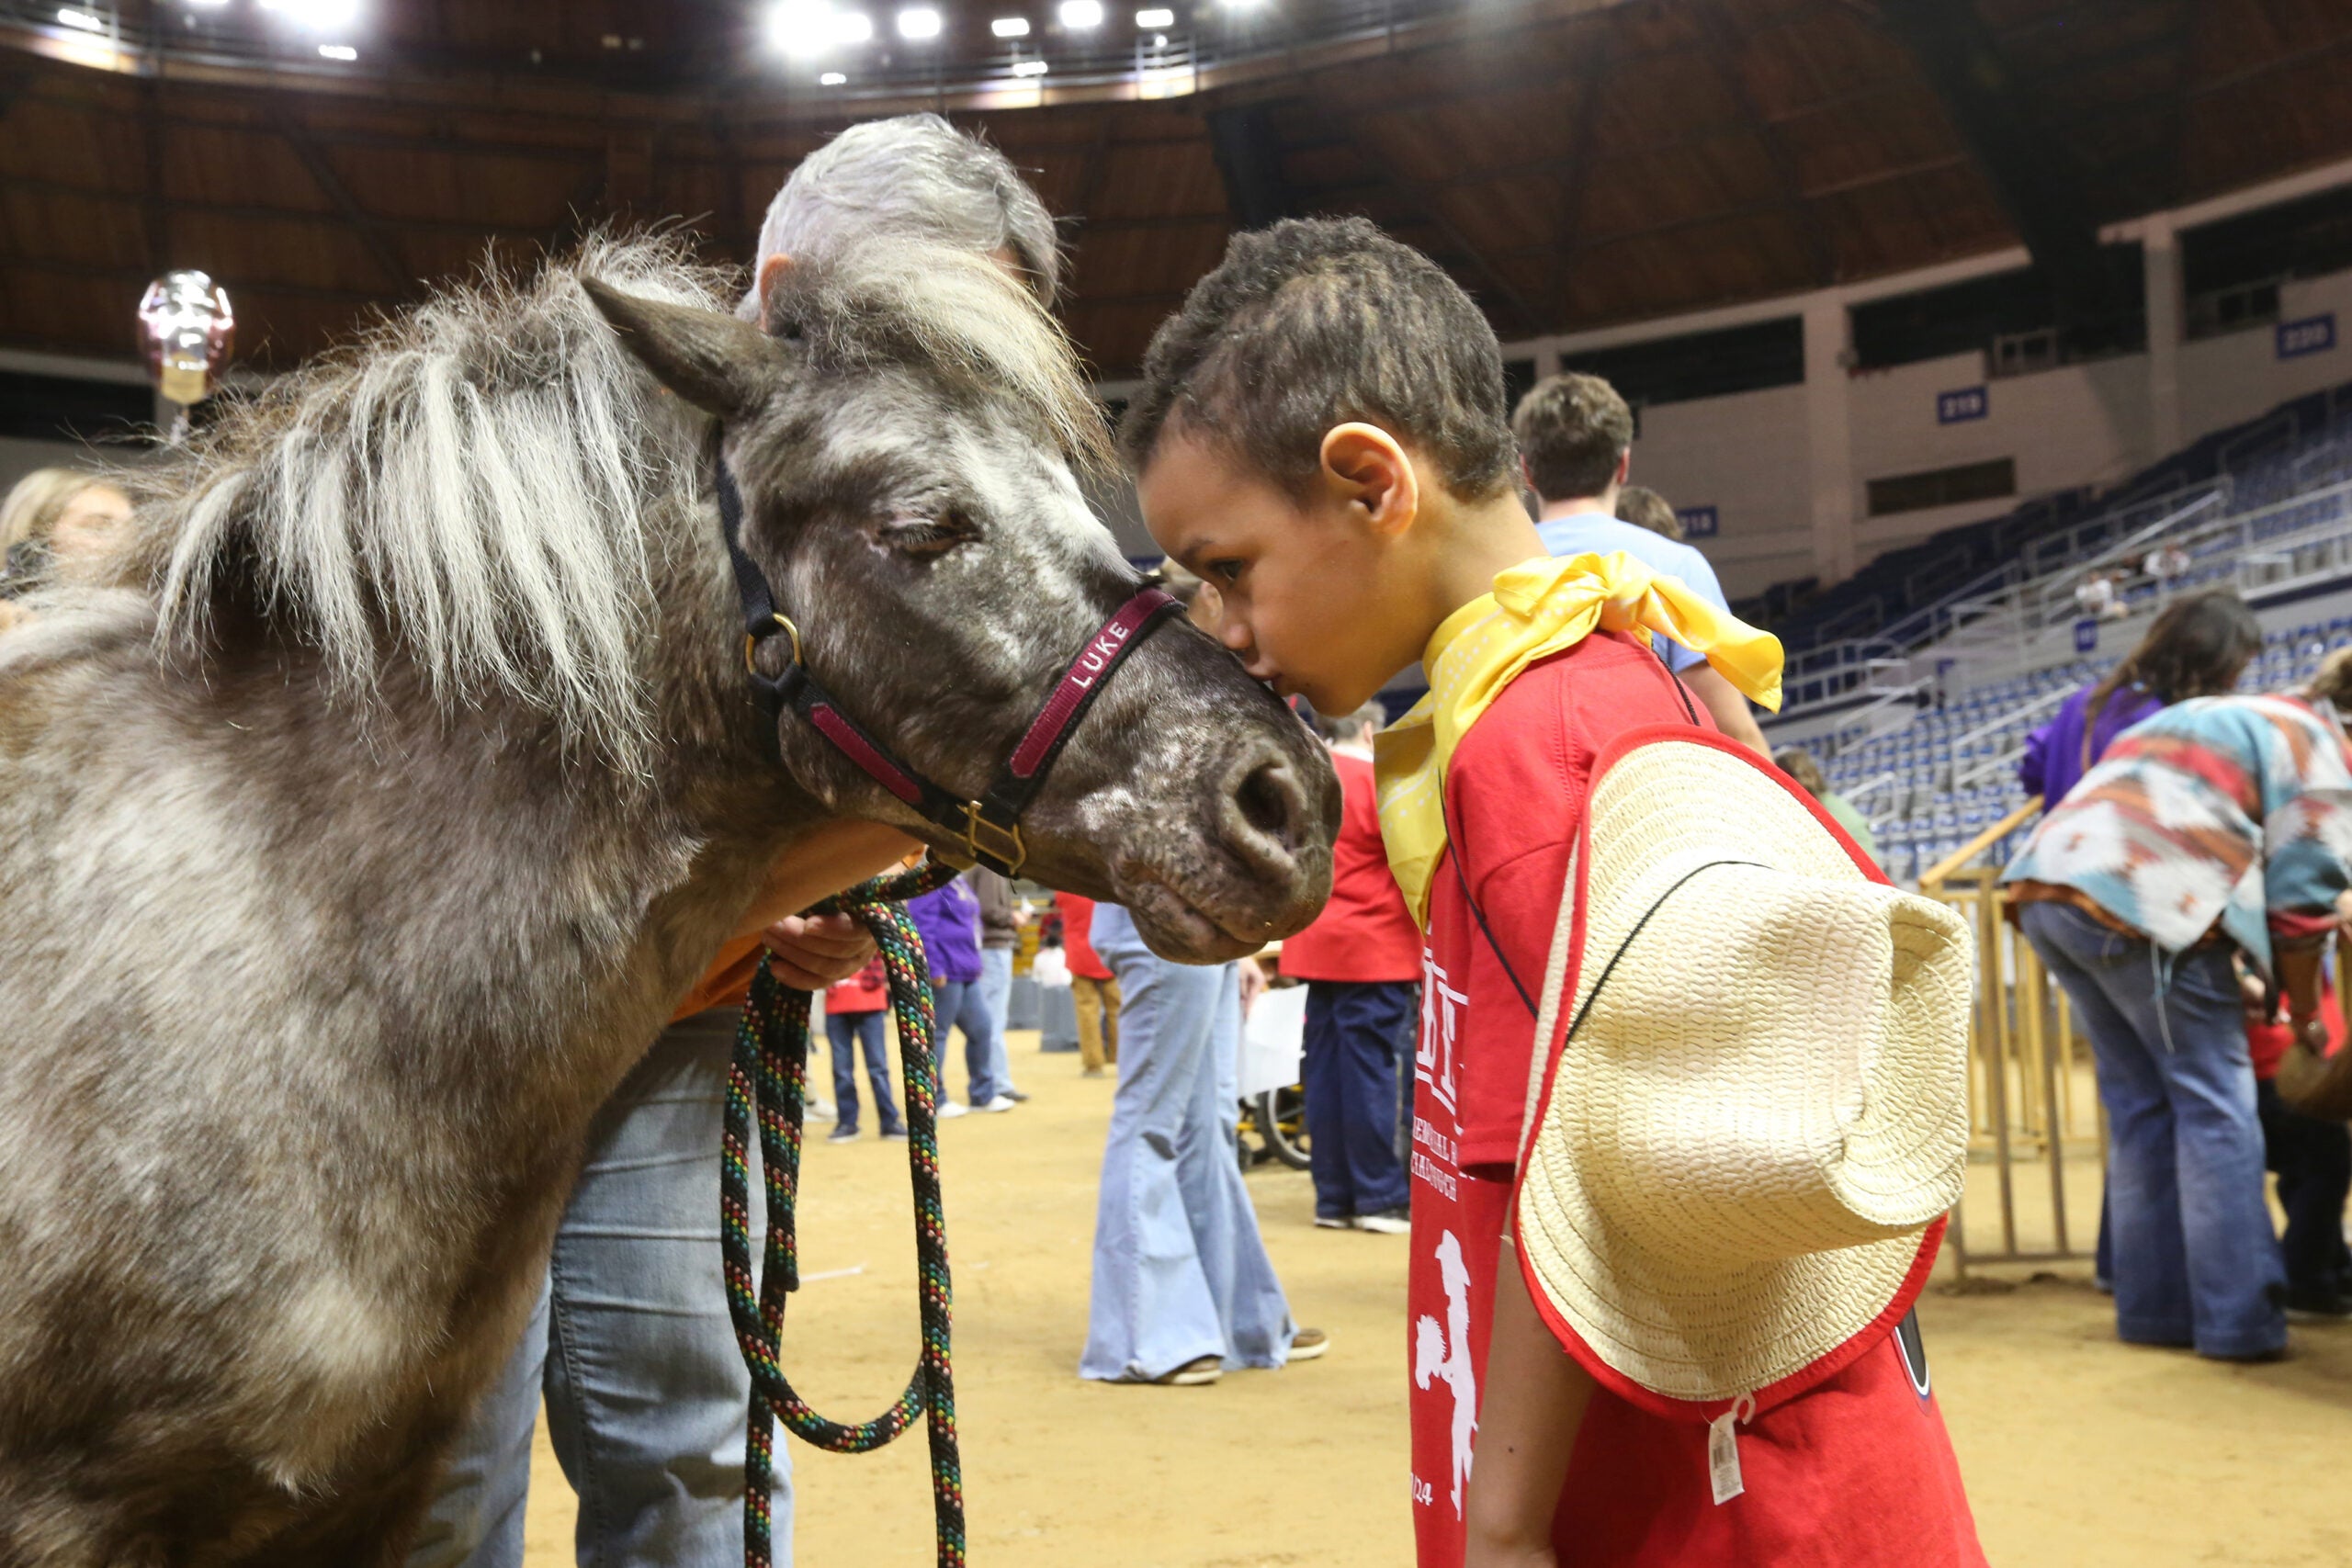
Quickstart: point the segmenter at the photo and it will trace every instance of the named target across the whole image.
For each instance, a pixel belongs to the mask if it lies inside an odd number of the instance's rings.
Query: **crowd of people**
[[[1689,743],[1647,797],[1657,853],[1724,829],[1688,800],[1746,801],[1784,828],[1754,866],[1829,897],[1891,902],[1864,820],[1800,750],[1771,758],[1754,705],[1777,700],[1778,645],[1738,621],[1665,499],[1631,482],[1633,413],[1600,377],[1555,374],[1508,407],[1493,331],[1442,269],[1361,220],[1309,220],[1241,235],[1156,337],[1119,436],[1172,591],[1251,673],[1318,715],[1345,803],[1325,913],[1281,950],[1279,977],[1307,987],[1301,1059],[1317,1226],[1408,1238],[1412,1512],[1423,1568],[1775,1561],[1833,1539],[1843,1566],[1983,1562],[1909,1309],[1948,1201],[1903,1220],[1774,1218],[1806,1257],[1867,1234],[1902,1266],[1851,1287],[1856,1316],[1786,1365],[1771,1314],[1811,1310],[1800,1276],[1758,1269],[1736,1224],[1696,1227],[1674,1262],[1718,1294],[1690,1365],[1748,1368],[1745,1382],[1695,1382],[1602,1334],[1590,1298],[1630,1304],[1638,1285],[1588,1259],[1573,1292],[1547,1271],[1513,1195],[1566,1179],[1528,1163],[1553,1056],[1642,932],[1586,965],[1583,889],[1614,865],[1586,810],[1630,754],[1666,737]],[[2132,653],[2034,735],[2023,768],[2049,809],[2006,878],[2018,923],[2090,1035],[2112,1134],[2098,1262],[2123,1338],[2245,1360],[2281,1354],[2290,1314],[2352,1316],[2352,1267],[2342,1232],[2352,1133],[2290,1104],[2271,1079],[2291,1052],[2325,1055],[2344,1034],[2323,951],[2352,909],[2351,655],[2338,654],[2302,692],[2233,695],[2261,635],[2245,605],[2222,592],[2171,603]],[[847,919],[798,914],[916,847],[894,829],[845,822],[792,848],[712,966],[602,1112],[557,1237],[537,1314],[464,1436],[409,1561],[418,1568],[518,1564],[532,1435],[541,1409],[582,1508],[581,1561],[718,1564],[737,1558],[748,1384],[728,1318],[716,1216],[720,1112],[739,1010],[756,965],[824,998],[833,1141],[909,1136],[891,1067],[881,960]],[[1252,961],[1187,967],[1154,954],[1124,908],[1060,894],[1055,905],[1084,1077],[1112,1075],[1080,1377],[1146,1387],[1195,1387],[1325,1355],[1329,1337],[1298,1323],[1268,1253],[1235,1151],[1242,1021],[1268,977]],[[800,164],[770,208],[743,315],[756,321],[775,267],[910,231],[967,245],[1053,307],[1063,263],[1051,216],[1002,155],[931,116],[858,125]],[[940,1115],[1003,1115],[1023,1103],[1006,1042],[1017,952],[1033,914],[1001,876],[978,869],[911,903],[929,964],[942,1091],[958,1032],[964,1081]],[[58,469],[22,482],[6,503],[0,630],[31,612],[25,591],[107,549],[130,502],[109,482]],[[1378,694],[1418,660],[1430,690],[1393,721]],[[779,1447],[771,1514],[789,1541],[791,1472]],[[2290,1218],[2282,1245],[2264,1204],[2267,1165]]]

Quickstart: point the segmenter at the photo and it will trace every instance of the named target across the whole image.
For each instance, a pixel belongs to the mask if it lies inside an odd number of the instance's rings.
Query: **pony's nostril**
[[[1236,802],[1244,823],[1288,851],[1295,851],[1303,804],[1290,770],[1282,762],[1270,761],[1250,771],[1243,779],[1236,794]]]

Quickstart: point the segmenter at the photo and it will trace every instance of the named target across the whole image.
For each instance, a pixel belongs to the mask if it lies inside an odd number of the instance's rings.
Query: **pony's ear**
[[[617,332],[625,344],[668,389],[724,421],[740,420],[764,406],[784,377],[786,363],[777,345],[761,329],[726,314],[642,299],[615,289],[592,276],[580,281],[592,300]]]

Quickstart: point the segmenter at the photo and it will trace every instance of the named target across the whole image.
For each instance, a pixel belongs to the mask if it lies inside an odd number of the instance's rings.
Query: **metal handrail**
[[[1921,892],[1933,896],[1940,892],[1946,881],[1981,853],[2028,820],[2041,809],[2041,796],[2036,795],[1980,832],[1964,845],[1922,874],[1918,880]]]

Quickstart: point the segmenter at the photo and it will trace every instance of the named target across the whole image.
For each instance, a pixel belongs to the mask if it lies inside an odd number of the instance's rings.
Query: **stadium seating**
[[[2114,661],[2078,660],[1969,688],[1929,708],[1899,729],[1867,738],[1860,728],[1802,743],[1820,761],[1831,789],[1852,799],[1872,823],[1883,867],[1899,882],[1916,882],[1918,876],[2022,805],[2027,794],[2017,779],[2017,764],[2028,733],[2049,718],[2068,694],[2103,675]],[[2285,690],[2309,679],[2326,652],[2352,645],[2352,617],[2338,617],[2267,634],[2264,652],[2249,666],[2240,689],[2252,692]],[[2031,819],[1993,846],[1989,858],[2002,862],[2016,852]]]
[[[2240,513],[2352,477],[2352,382],[2287,401],[2255,420],[2212,434],[2104,492],[2071,491],[2026,502],[2003,517],[1947,529],[1918,544],[1885,552],[1848,580],[1815,595],[1808,581],[1779,584],[1733,608],[1771,628],[1792,654],[1846,639],[1875,637],[1905,649],[1925,644],[1947,629],[1934,612],[1952,599],[2078,562],[2157,520],[2173,498],[2185,498],[2199,487],[2227,482],[2229,510]]]

